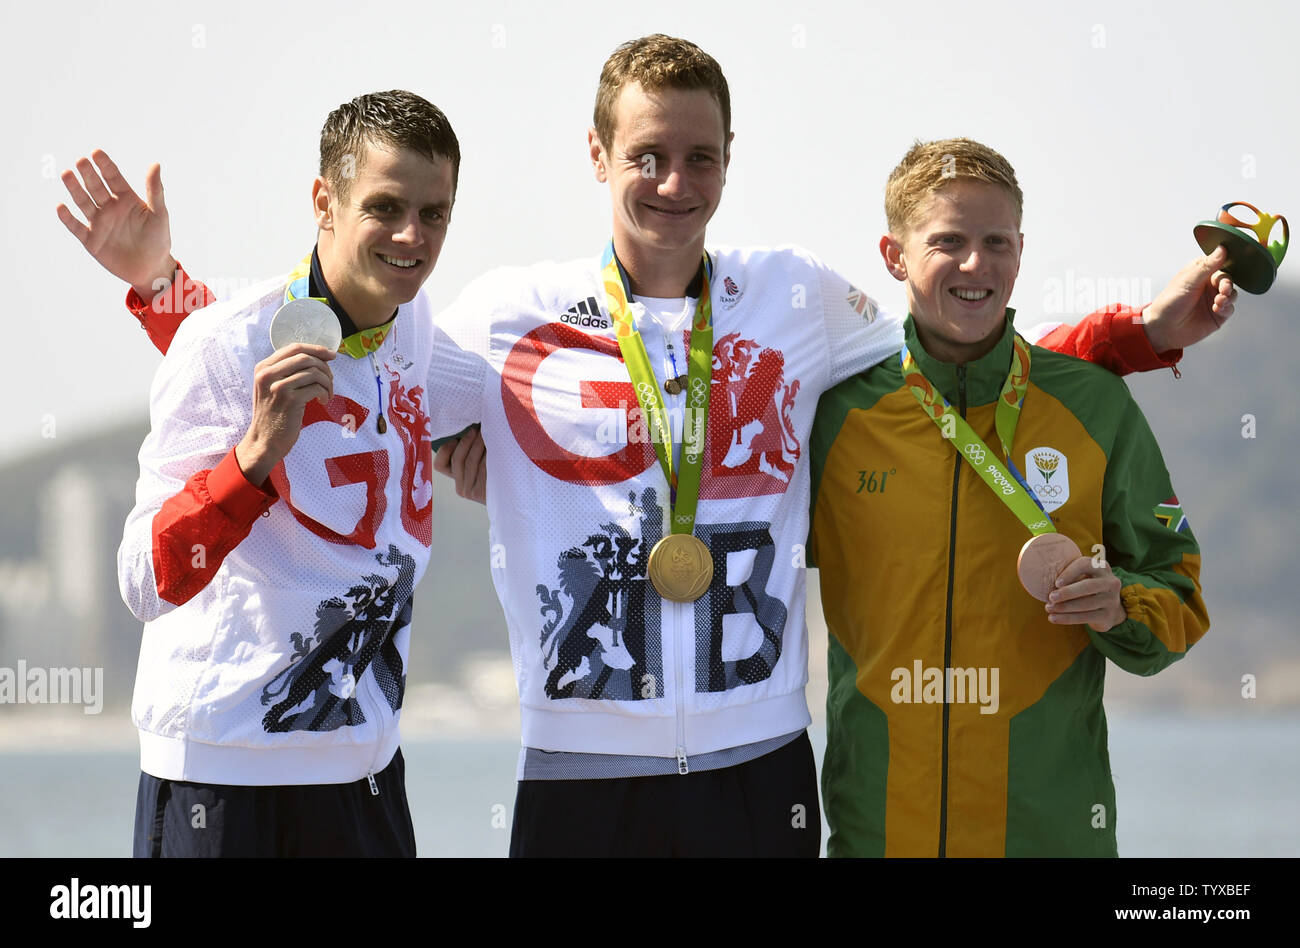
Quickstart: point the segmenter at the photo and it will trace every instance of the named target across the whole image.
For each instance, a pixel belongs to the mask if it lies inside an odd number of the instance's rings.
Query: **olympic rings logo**
[[[644,402],[650,403],[657,400],[657,391],[655,387],[647,382],[643,381],[636,384],[636,390],[639,398]]]
[[[969,444],[964,448],[965,452],[971,460],[978,464],[983,462],[987,454],[984,449],[975,444]]]
[[[696,407],[702,407],[707,399],[708,391],[707,386],[703,379],[697,377],[691,381],[691,392],[690,396],[691,404]]]
[[[1044,484],[1034,489],[1035,493],[1041,497],[1052,498],[1058,497],[1063,491],[1062,485],[1057,484]]]

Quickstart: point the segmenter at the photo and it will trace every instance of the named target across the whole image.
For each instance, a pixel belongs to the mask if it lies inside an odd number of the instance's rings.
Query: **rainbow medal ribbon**
[[[270,328],[270,338],[274,351],[298,343],[321,346],[336,351],[342,343],[342,330],[338,319],[324,298],[309,296],[310,253],[291,273],[286,287],[283,304],[273,317]]]
[[[1011,447],[1026,392],[1031,363],[1030,347],[1018,334],[1014,334],[1012,364],[999,395],[995,412],[995,425],[1006,463],[1002,462],[924,376],[905,344],[899,354],[903,380],[926,414],[983,481],[1029,531],[1031,536],[1019,552],[1017,568],[1022,584],[1036,598],[1045,601],[1062,568],[1080,555],[1077,545],[1067,537],[1060,535],[1038,499],[1012,460]]]
[[[327,298],[309,296],[312,256],[310,252],[290,272],[284,293],[284,302],[272,320],[271,337],[275,349],[298,342],[321,345],[356,359],[369,357],[376,380],[378,408],[375,425],[379,433],[386,433],[387,425],[383,410],[384,403],[380,370],[374,354],[381,346],[395,326],[396,317],[379,326],[343,336],[340,323]]]
[[[618,260],[611,239],[602,256],[602,275],[607,304],[616,329],[620,351],[651,434],[658,461],[669,486],[670,533],[659,540],[650,551],[647,570],[651,583],[663,598],[677,602],[696,601],[708,588],[715,570],[709,547],[693,534],[700,484],[711,383],[713,332],[710,289],[711,263],[706,252],[702,258],[703,281],[692,324],[688,357],[687,394],[680,470],[674,470],[672,434],[667,412],[629,303],[631,291],[627,275]]]

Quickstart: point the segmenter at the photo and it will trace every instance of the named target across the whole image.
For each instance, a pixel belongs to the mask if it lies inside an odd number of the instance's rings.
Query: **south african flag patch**
[[[1176,532],[1187,532],[1190,528],[1186,517],[1175,494],[1169,499],[1153,508],[1154,517],[1167,527]]]

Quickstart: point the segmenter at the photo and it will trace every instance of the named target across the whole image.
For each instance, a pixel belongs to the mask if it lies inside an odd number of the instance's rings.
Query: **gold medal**
[[[671,533],[654,544],[646,563],[647,575],[656,591],[666,600],[685,603],[698,600],[709,590],[714,570],[709,548],[693,535],[703,464],[703,452],[686,447],[690,440],[684,437],[680,470],[675,467],[673,434],[667,407],[661,394],[629,302],[632,295],[630,280],[618,260],[611,239],[602,258],[601,269],[611,320],[617,325],[618,347],[653,439],[654,451],[670,493],[669,522],[684,529],[682,533]],[[713,265],[705,252],[699,272],[701,285],[690,333],[687,373],[664,380],[664,390],[670,395],[682,394],[688,386],[693,394],[691,409],[701,414],[692,426],[695,439],[702,438],[709,405],[713,331],[710,279]]]
[[[1055,587],[1056,580],[1065,567],[1082,555],[1076,543],[1062,534],[1054,532],[1033,536],[1023,545],[1018,557],[1017,570],[1020,581],[1030,595],[1041,601],[1046,602],[1050,593]]]
[[[713,563],[711,555],[704,543],[693,535],[684,533],[666,535],[651,550],[648,565],[648,575],[654,587],[663,598],[677,602],[691,602],[701,597],[708,589],[713,576]]]

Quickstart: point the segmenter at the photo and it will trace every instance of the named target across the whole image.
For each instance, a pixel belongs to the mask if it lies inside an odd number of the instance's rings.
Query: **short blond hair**
[[[622,88],[630,83],[638,83],[649,92],[666,88],[690,90],[703,89],[711,93],[718,103],[722,113],[724,131],[722,147],[725,154],[731,131],[731,110],[728,85],[720,66],[714,58],[689,41],[661,34],[653,34],[621,44],[609,57],[602,68],[594,109],[593,123],[602,144],[607,148],[612,147],[615,127],[615,106]]]
[[[890,233],[904,235],[915,223],[920,210],[930,196],[954,180],[978,180],[998,185],[1005,189],[1014,202],[1017,228],[1022,220],[1023,197],[1012,166],[1002,155],[985,145],[967,138],[953,138],[928,142],[916,141],[890,175],[885,191],[885,212]]]

